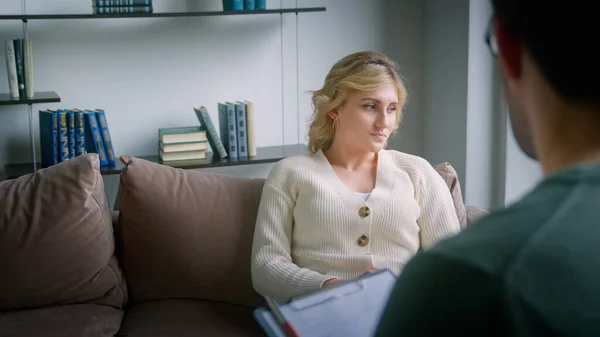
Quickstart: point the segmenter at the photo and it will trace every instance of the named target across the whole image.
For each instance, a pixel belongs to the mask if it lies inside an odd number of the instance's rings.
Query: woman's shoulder
[[[395,150],[383,150],[386,152],[394,166],[402,169],[423,170],[427,170],[432,169],[432,165],[424,158],[416,155],[403,152]]]
[[[271,182],[280,181],[285,181],[286,184],[291,182],[299,174],[316,170],[316,166],[312,154],[300,154],[284,158],[275,163],[271,170],[267,179]]]

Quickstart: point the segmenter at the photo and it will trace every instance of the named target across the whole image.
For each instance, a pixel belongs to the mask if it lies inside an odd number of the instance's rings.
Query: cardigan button
[[[367,246],[369,242],[369,238],[367,236],[363,235],[359,237],[357,241],[359,246],[363,247]]]
[[[368,216],[371,212],[369,208],[370,207],[364,206],[359,209],[359,216],[364,218],[364,217]]]

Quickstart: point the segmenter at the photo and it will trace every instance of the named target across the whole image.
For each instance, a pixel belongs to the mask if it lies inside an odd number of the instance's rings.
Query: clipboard
[[[339,336],[368,337],[374,334],[390,294],[396,282],[396,276],[388,269],[382,269],[363,276],[355,280],[340,281],[311,293],[300,296],[288,301],[278,303],[282,313],[294,328],[300,337],[335,337]],[[286,337],[280,325],[267,307],[263,307],[254,310],[254,317],[269,337]]]

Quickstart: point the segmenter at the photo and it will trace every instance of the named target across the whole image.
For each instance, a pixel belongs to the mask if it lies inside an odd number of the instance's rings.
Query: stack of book
[[[8,83],[11,97],[16,99],[19,98],[32,98],[34,93],[33,86],[33,66],[32,43],[30,39],[12,39],[5,41],[5,52],[8,77]]]
[[[100,166],[116,165],[116,157],[109,129],[105,111],[101,109],[88,110],[74,109],[65,109],[51,110],[39,110],[40,144],[41,148],[42,166],[47,167],[69,160],[82,154],[91,153],[98,153],[100,161]]]
[[[125,13],[152,13],[153,9],[152,0],[92,0],[92,9],[94,14],[102,14]]]
[[[161,162],[168,162],[206,159],[206,150],[208,149],[207,134],[206,130],[202,127],[196,126],[188,126],[184,127],[160,128],[158,131],[158,138],[159,142],[158,147],[159,158]]]

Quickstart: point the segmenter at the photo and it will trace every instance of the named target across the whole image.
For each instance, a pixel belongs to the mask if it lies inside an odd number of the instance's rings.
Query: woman
[[[379,268],[387,268],[398,275],[408,260],[420,249],[426,249],[442,239],[459,232],[460,228],[449,190],[442,179],[428,162],[420,157],[385,149],[388,138],[399,126],[406,97],[406,90],[396,70],[396,65],[382,54],[366,51],[348,55],[335,64],[326,77],[324,86],[312,94],[314,113],[309,132],[309,154],[287,158],[278,162],[271,171],[265,183],[256,221],[251,266],[253,284],[256,291],[262,295],[282,300],[313,291],[339,280],[350,279]]]

